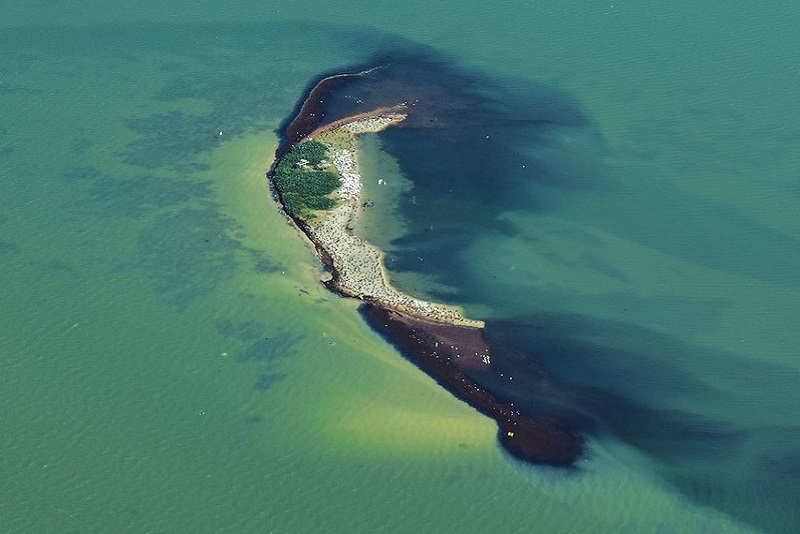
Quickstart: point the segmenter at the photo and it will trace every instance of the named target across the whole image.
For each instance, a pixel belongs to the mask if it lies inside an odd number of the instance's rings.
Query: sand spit
[[[425,301],[403,293],[391,286],[384,262],[383,252],[372,244],[354,235],[353,231],[361,205],[361,177],[359,173],[355,136],[362,133],[376,132],[402,121],[406,116],[392,107],[363,114],[334,123],[318,130],[308,137],[325,143],[326,137],[335,136],[337,141],[331,144],[331,161],[342,177],[342,185],[339,191],[340,204],[305,226],[306,233],[315,244],[326,262],[331,264],[334,278],[326,283],[339,293],[415,315],[431,321],[467,327],[484,328],[484,322],[465,318],[458,310],[438,303]]]
[[[407,118],[406,108],[403,104],[395,106],[378,108],[372,111],[358,114],[329,123],[313,131],[307,138],[317,137],[323,133],[332,131],[341,128],[354,134],[363,133],[378,132],[394,124],[398,124]]]
[[[557,414],[523,411],[508,399],[507,381],[513,379],[496,366],[494,353],[486,338],[487,329],[483,322],[467,319],[456,309],[404,294],[391,286],[381,250],[354,235],[353,231],[362,208],[362,182],[358,167],[357,134],[382,130],[395,124],[402,128],[407,115],[411,118],[408,125],[419,121],[417,104],[391,104],[366,113],[352,112],[343,118],[329,115],[332,96],[358,94],[360,80],[369,76],[376,68],[357,73],[331,76],[321,79],[309,92],[298,113],[284,130],[283,138],[268,176],[272,178],[281,160],[295,145],[312,138],[329,146],[329,162],[342,176],[338,204],[333,210],[317,212],[317,217],[293,218],[303,232],[315,245],[318,257],[331,268],[332,277],[324,283],[331,290],[342,295],[361,299],[366,303],[359,309],[373,329],[382,334],[411,361],[449,391],[498,423],[498,441],[508,453],[525,462],[571,468],[584,453],[585,441],[570,423]],[[367,83],[367,94],[374,94],[376,89]]]

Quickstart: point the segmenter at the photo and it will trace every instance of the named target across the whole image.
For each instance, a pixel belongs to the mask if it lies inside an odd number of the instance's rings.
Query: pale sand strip
[[[378,108],[368,112],[361,113],[337,120],[316,129],[302,140],[300,142],[343,127],[348,131],[355,133],[377,132],[391,125],[402,121],[407,117],[406,111],[406,106],[401,104],[396,106]]]
[[[398,113],[381,113],[376,115],[365,114],[347,121],[341,121],[333,128],[327,128],[314,134],[319,135],[341,129],[350,133],[351,141],[346,148],[333,148],[332,162],[342,176],[342,186],[339,192],[342,202],[317,220],[310,222],[308,229],[310,238],[329,255],[337,274],[334,283],[337,290],[346,295],[374,302],[389,308],[407,312],[419,317],[443,323],[478,328],[485,327],[484,322],[466,318],[456,309],[441,304],[426,301],[404,294],[390,285],[388,274],[385,268],[383,251],[353,234],[351,229],[355,224],[361,204],[361,178],[358,169],[355,135],[367,132],[376,132],[403,120],[405,115]]]

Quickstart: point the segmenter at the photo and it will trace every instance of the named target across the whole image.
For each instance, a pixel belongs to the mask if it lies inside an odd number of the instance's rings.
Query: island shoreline
[[[330,272],[331,278],[322,282],[330,290],[342,296],[363,300],[361,312],[369,324],[411,361],[454,395],[496,421],[499,427],[498,441],[511,455],[527,462],[565,467],[571,466],[584,454],[584,439],[567,425],[559,426],[534,420],[469,378],[464,371],[471,369],[491,371],[492,352],[483,335],[484,323],[466,318],[454,308],[420,300],[397,291],[389,284],[382,251],[352,234],[350,227],[360,208],[359,184],[352,196],[341,195],[340,204],[313,224],[296,215],[287,215],[313,244],[317,256]],[[283,141],[268,174],[273,195],[281,203],[280,193],[273,186],[274,173],[282,158],[296,146],[306,141],[339,133],[350,134],[351,147],[340,147],[334,158],[335,165],[343,178],[359,180],[355,137],[358,133],[375,132],[402,122],[409,110],[404,103],[395,103],[333,119],[327,117],[325,106],[329,93],[345,83],[366,75],[375,69],[370,69],[354,74],[341,74],[323,78],[309,91],[297,114],[282,132]],[[380,284],[368,279],[377,275]]]

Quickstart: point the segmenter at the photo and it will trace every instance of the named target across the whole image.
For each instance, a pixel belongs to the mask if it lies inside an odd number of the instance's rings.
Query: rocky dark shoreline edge
[[[497,422],[499,427],[498,440],[505,450],[516,458],[530,463],[564,467],[571,467],[584,454],[584,439],[570,428],[539,422],[528,416],[466,376],[465,371],[471,368],[490,369],[492,357],[491,349],[485,340],[482,328],[437,322],[386,306],[378,302],[367,302],[362,307],[362,313],[370,325],[411,361],[454,395]],[[277,164],[286,153],[315,131],[333,122],[340,122],[347,117],[328,117],[326,111],[326,103],[332,92],[369,74],[373,69],[350,74],[338,74],[322,78],[312,87],[296,110],[296,114],[280,132],[281,140],[275,160],[267,176],[271,179]],[[346,297],[353,297],[339,286],[337,270],[329,253],[314,240],[311,229],[304,221],[294,218],[294,222],[315,245],[318,257],[331,271],[332,279],[324,284],[329,290]],[[387,107],[396,106],[395,102],[387,102]]]

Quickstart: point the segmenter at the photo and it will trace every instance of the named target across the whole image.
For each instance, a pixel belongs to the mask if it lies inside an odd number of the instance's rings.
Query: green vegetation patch
[[[326,169],[331,168],[327,160],[328,152],[327,146],[315,140],[309,140],[295,147],[281,159],[276,168],[273,179],[288,214],[307,219],[313,217],[312,210],[329,210],[335,206],[335,201],[329,195],[340,187],[341,183],[339,175]]]

